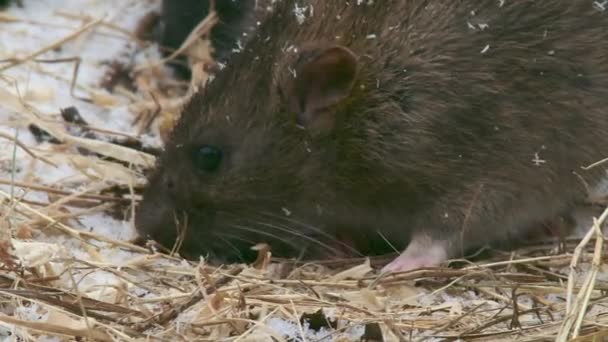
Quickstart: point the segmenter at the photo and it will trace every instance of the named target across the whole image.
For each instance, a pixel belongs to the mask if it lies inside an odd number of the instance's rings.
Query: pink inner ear
[[[295,94],[298,106],[298,122],[303,125],[306,126],[315,120],[319,111],[336,104],[349,96],[353,87],[358,71],[358,65],[356,56],[347,48],[339,46],[334,46],[323,50],[310,60],[300,67],[297,73],[295,88]]]

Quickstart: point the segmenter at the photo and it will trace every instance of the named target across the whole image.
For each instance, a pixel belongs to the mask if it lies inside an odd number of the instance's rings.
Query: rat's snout
[[[208,202],[196,200],[201,195],[194,191],[195,186],[183,179],[183,175],[172,169],[168,172],[159,169],[150,179],[144,191],[142,200],[138,205],[135,216],[135,224],[137,232],[141,238],[155,241],[168,248],[173,246],[179,241],[181,248],[180,253],[197,252],[204,250],[202,246],[203,242],[207,243],[205,238],[201,236],[206,230],[201,227],[209,227],[214,220],[215,214]]]
[[[159,185],[162,189],[159,189],[159,191],[166,191],[167,195],[172,196],[174,195],[175,190],[178,183],[178,177],[177,175],[166,172],[160,176],[160,180]]]
[[[182,216],[179,209],[176,205],[176,201],[175,190],[178,183],[175,176],[165,173],[157,173],[149,182],[143,194],[143,198],[137,208],[135,216],[135,227],[140,237],[147,239],[151,239],[161,243],[174,240],[176,236],[178,218]]]
[[[159,201],[163,201],[167,205],[186,208],[192,206],[198,202],[199,197],[206,196],[207,192],[201,193],[197,190],[201,187],[191,180],[196,176],[189,174],[185,174],[177,172],[162,172],[153,179],[150,183],[148,191],[150,193],[144,195],[144,200],[146,196],[150,197],[157,196]]]
[[[173,231],[172,227],[175,225],[171,219],[174,210],[170,200],[167,198],[163,199],[150,191],[146,191],[144,194],[143,200],[140,202],[136,211],[135,222],[136,230],[141,237],[158,241],[162,240],[161,236],[165,235],[165,231]]]

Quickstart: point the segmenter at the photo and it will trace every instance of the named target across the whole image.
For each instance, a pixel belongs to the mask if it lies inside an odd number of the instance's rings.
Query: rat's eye
[[[217,147],[209,145],[203,145],[194,150],[194,162],[195,166],[202,170],[209,172],[213,172],[218,169],[222,161],[223,154],[221,149]]]

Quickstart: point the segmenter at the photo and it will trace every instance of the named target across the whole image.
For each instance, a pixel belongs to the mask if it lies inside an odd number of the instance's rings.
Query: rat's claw
[[[447,251],[445,245],[438,241],[435,241],[425,236],[420,236],[414,238],[403,252],[398,257],[388,264],[382,269],[382,273],[397,272],[404,272],[425,267],[436,267],[438,266],[447,259]]]

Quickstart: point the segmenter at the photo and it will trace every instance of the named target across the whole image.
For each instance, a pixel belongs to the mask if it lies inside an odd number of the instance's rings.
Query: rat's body
[[[385,240],[406,251],[385,269],[394,271],[436,265],[447,258],[460,256],[463,250],[512,238],[564,213],[587,195],[582,179],[594,186],[604,174],[602,166],[585,172],[580,168],[606,157],[608,138],[608,15],[594,8],[591,0],[506,1],[501,7],[499,1],[386,0],[367,5],[354,2],[315,0],[296,2],[311,5],[313,15],[298,25],[293,12],[294,0],[282,0],[244,51],[186,107],[139,207],[136,223],[140,233],[170,246],[176,237],[175,219],[187,227],[182,250],[187,254],[207,254],[231,261],[242,256],[254,242],[270,242],[276,255],[296,255],[307,246],[305,256],[328,256],[349,236],[355,240]]]

